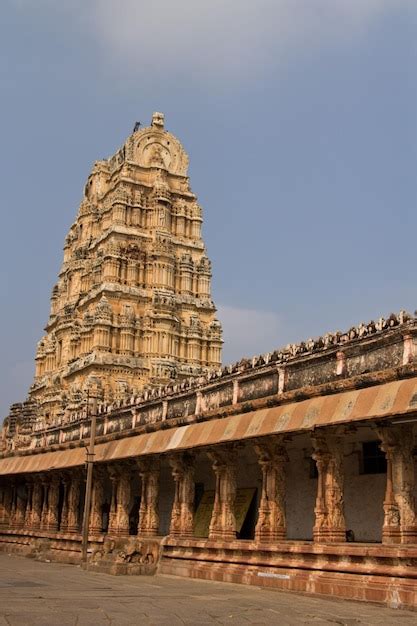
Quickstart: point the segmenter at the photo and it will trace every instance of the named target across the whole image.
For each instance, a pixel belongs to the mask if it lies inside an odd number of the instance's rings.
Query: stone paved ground
[[[85,572],[76,566],[35,562],[24,557],[10,556],[0,553],[0,626],[97,626],[154,625],[167,624],[171,626],[188,625],[258,625],[275,624],[280,626],[300,624],[381,625],[417,625],[417,614],[409,611],[395,610],[369,604],[311,597],[238,585],[198,581],[164,576],[148,577],[114,577],[109,575]]]

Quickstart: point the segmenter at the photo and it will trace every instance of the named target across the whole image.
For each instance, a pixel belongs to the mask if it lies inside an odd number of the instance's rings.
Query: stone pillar
[[[121,473],[118,487],[117,500],[117,534],[123,536],[129,536],[129,517],[131,493],[131,473],[130,468],[124,467],[120,469]]]
[[[42,492],[42,505],[40,523],[40,530],[47,530],[48,520],[48,504],[49,486],[49,482],[47,476],[41,476]]]
[[[0,526],[4,526],[5,510],[5,506],[4,508],[5,500],[6,486],[4,485],[0,485]]]
[[[79,476],[76,475],[71,477],[71,480],[69,484],[68,495],[68,511],[67,518],[68,522],[67,527],[68,532],[74,533],[78,533],[80,529],[80,523],[79,506],[80,502],[81,480]]]
[[[139,513],[138,535],[142,537],[157,536],[159,531],[159,478],[160,468],[159,461],[155,459],[145,459],[138,462],[139,472],[141,479],[141,497]]]
[[[31,518],[30,525],[33,530],[39,530],[41,525],[42,505],[42,484],[39,479],[35,479],[33,484],[32,503]]]
[[[225,541],[236,539],[236,521],[234,507],[235,509],[236,491],[236,471],[237,449],[231,446],[220,446],[206,453],[211,461],[216,480],[215,498],[212,515],[209,528],[209,539]]]
[[[12,486],[9,484],[4,484],[2,487],[2,508],[0,520],[1,527],[8,527],[10,522],[11,513],[12,505],[12,495],[13,497]]]
[[[16,483],[12,480],[10,489],[11,493],[10,500],[10,506],[9,525],[9,529],[13,529],[15,525],[16,513],[16,502],[17,494],[16,492],[17,488]]]
[[[24,526],[25,520],[26,508],[27,498],[24,497],[24,492],[26,492],[26,485],[21,484],[17,485],[16,492],[16,500],[15,517],[14,522],[15,526],[20,528]]]
[[[113,486],[113,491],[115,495],[115,503],[112,502],[111,529],[111,533],[120,536],[129,536],[129,510],[131,494],[131,471],[129,466],[125,464],[113,467],[109,471]]]
[[[385,451],[387,464],[387,474],[385,495],[383,504],[384,518],[382,532],[382,543],[400,543],[401,539],[400,522],[400,515],[394,494],[393,481],[393,463],[392,452],[389,445],[382,444],[381,448]]]
[[[25,516],[24,525],[26,529],[31,527],[32,514],[33,498],[34,482],[31,478],[27,480],[27,498]]]
[[[280,438],[269,438],[254,444],[262,474],[262,490],[259,508],[258,518],[255,530],[255,540],[261,542],[272,542],[286,538],[285,488],[285,476],[288,456]]]
[[[58,529],[62,532],[66,532],[68,529],[68,499],[70,484],[70,478],[68,475],[64,474],[62,479],[63,491],[62,506],[60,524]]]
[[[48,500],[48,512],[47,523],[48,531],[56,532],[58,529],[58,513],[59,495],[59,491],[60,481],[58,476],[53,476],[49,487]]]
[[[170,535],[188,537],[192,537],[194,529],[194,498],[195,494],[194,471],[194,456],[188,453],[182,453],[171,458],[170,463],[175,484],[175,493],[171,516],[170,529]]]
[[[415,495],[416,473],[414,454],[416,441],[416,427],[412,424],[405,424],[396,426],[386,425],[376,428],[381,440],[381,449],[385,452],[387,461],[387,481],[384,508],[383,543],[417,543],[417,507]]]
[[[101,534],[103,529],[103,515],[104,493],[104,472],[102,468],[95,466],[93,470],[93,481],[91,505],[90,515],[89,530],[91,534]]]
[[[314,541],[322,543],[331,542],[346,542],[346,528],[344,514],[343,490],[344,486],[343,443],[341,439],[331,434],[318,434],[311,437],[314,449],[313,455],[318,471],[318,484],[315,511],[315,524],[313,530]]]
[[[108,534],[117,534],[117,498],[119,475],[113,466],[109,470],[109,475],[112,487],[111,492],[111,501],[110,506],[109,517]]]

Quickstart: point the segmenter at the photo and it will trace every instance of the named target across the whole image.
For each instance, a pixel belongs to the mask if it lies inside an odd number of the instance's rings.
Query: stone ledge
[[[417,610],[417,581],[393,576],[373,576],[371,572],[366,575],[359,575],[335,572],[310,571],[303,569],[273,568],[255,565],[242,566],[230,563],[223,563],[215,564],[208,562],[188,560],[173,561],[163,557],[158,572],[160,574],[170,575],[221,582],[238,583],[271,589],[326,596],[331,596],[346,599],[373,602],[384,604],[392,608],[406,608]]]
[[[252,540],[214,541],[203,538],[189,538],[185,539],[168,536],[163,539],[163,547],[172,547],[227,550],[256,550],[274,553],[278,552],[299,553],[348,555],[352,556],[389,557],[397,557],[410,556],[417,559],[417,544],[400,545],[396,544],[366,543],[352,543],[348,542],[324,544],[306,540],[287,540],[271,543],[262,543]]]
[[[395,608],[405,607],[417,610],[417,546],[386,546],[378,544],[319,544],[292,541],[266,545],[250,541],[216,542],[205,540],[181,540],[168,537],[164,540],[158,573],[217,581],[238,583],[318,595],[330,595],[342,598],[382,603]]]
[[[404,546],[388,547],[377,544],[373,546],[366,544],[318,544],[303,542],[281,542],[268,545],[249,541],[220,542],[166,539],[163,544],[162,563],[186,560],[195,563],[229,564],[245,568],[251,566],[296,569],[308,569],[312,571],[320,571],[346,573],[362,575],[387,576],[394,575],[417,581],[417,546]]]

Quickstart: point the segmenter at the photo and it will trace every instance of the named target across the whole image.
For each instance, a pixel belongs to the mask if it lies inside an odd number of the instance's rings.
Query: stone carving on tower
[[[85,404],[87,390],[99,400],[112,402],[172,381],[204,375],[221,365],[221,327],[215,316],[216,310],[210,295],[211,267],[201,235],[202,211],[190,186],[187,174],[188,158],[179,140],[164,129],[164,115],[154,112],[151,125],[134,131],[113,157],[95,163],[87,181],[77,217],[65,240],[63,262],[57,282],[52,291],[50,316],[36,353],[36,374],[25,403],[13,405],[5,424],[6,430],[13,430],[13,447],[26,447],[34,431],[68,422]]]

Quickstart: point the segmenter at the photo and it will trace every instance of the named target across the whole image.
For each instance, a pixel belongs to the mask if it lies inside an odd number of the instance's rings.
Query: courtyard
[[[154,625],[167,624],[171,626],[225,624],[241,625],[248,624],[276,624],[282,626],[299,624],[380,625],[401,624],[416,624],[416,614],[410,611],[387,608],[375,605],[272,591],[238,585],[200,581],[158,575],[153,577],[115,577],[110,575],[86,572],[77,566],[35,561],[23,557],[0,554],[0,626],[101,626]]]

